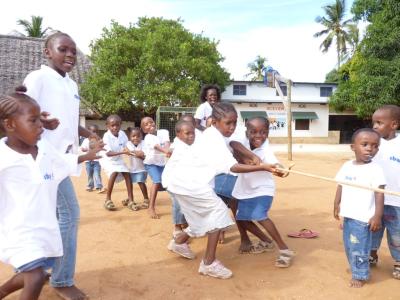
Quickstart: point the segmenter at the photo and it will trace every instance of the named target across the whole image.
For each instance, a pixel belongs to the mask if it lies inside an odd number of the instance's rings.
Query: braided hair
[[[25,94],[27,90],[25,86],[19,86],[15,88],[15,92],[11,93],[7,95],[0,95],[0,130],[5,132],[4,124],[4,120],[9,118],[19,113],[23,105],[28,103],[38,105],[32,98]]]
[[[218,121],[227,116],[228,113],[234,113],[237,117],[237,113],[236,110],[232,104],[227,102],[217,102],[213,107],[211,116],[214,121]]]

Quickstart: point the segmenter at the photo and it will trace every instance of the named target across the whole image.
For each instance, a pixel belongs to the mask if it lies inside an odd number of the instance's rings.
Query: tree
[[[371,21],[371,16],[381,10],[383,6],[383,0],[355,0],[352,7],[351,11],[354,15],[354,19],[357,20],[364,20]]]
[[[338,88],[332,97],[330,103],[334,109],[339,110],[349,109],[355,111],[359,117],[367,118],[380,106],[386,104],[400,104],[400,22],[400,3],[396,0],[386,0],[378,11],[370,15],[371,24],[367,28],[366,36],[360,44],[358,50],[351,60],[346,65],[347,76],[340,76]]]
[[[254,61],[248,64],[248,67],[250,71],[250,73],[246,74],[246,77],[253,75],[254,76],[250,79],[253,81],[259,80],[263,80],[263,70],[266,66],[267,59],[258,55]]]
[[[27,36],[32,37],[36,37],[41,38],[45,36],[47,31],[51,29],[50,27],[46,27],[43,31],[42,27],[43,17],[39,16],[31,16],[31,21],[20,19],[17,20],[17,24],[23,26]]]
[[[223,89],[229,81],[229,74],[219,65],[224,59],[217,50],[217,43],[199,34],[194,34],[185,29],[180,20],[168,20],[161,18],[150,18],[144,17],[139,19],[137,23],[124,27],[116,22],[112,22],[110,28],[104,28],[100,39],[91,44],[91,59],[93,66],[87,75],[81,89],[83,97],[104,113],[115,113],[121,111],[128,111],[134,108],[148,112],[154,112],[158,106],[198,106],[199,91],[202,84],[209,83],[216,83]]]
[[[338,68],[340,68],[341,60],[342,55],[346,53],[347,49],[347,44],[350,40],[347,32],[346,31],[346,26],[353,20],[351,19],[344,20],[345,15],[346,11],[346,4],[345,0],[336,0],[335,4],[328,5],[323,7],[325,13],[327,15],[323,17],[319,16],[316,18],[316,22],[321,24],[326,28],[321,31],[314,34],[314,37],[318,37],[322,36],[327,35],[321,44],[320,47],[325,54],[328,51],[332,44],[335,38],[336,45]]]

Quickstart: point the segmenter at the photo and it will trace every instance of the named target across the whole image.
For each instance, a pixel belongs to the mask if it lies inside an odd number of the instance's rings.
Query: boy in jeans
[[[98,193],[104,193],[107,189],[103,188],[101,176],[101,168],[100,164],[98,160],[92,160],[90,161],[85,161],[87,175],[88,179],[88,183],[86,189],[86,191],[91,192],[95,188]],[[89,138],[85,138],[82,143],[81,146],[81,150],[82,152],[86,152],[89,150],[89,146],[90,142]],[[94,134],[98,134],[98,126],[96,125],[89,125],[88,130]]]
[[[339,220],[339,214],[343,219],[343,239],[346,255],[350,266],[352,277],[350,281],[350,287],[361,288],[368,279],[370,275],[369,260],[369,254],[371,250],[372,242],[372,232],[378,231],[381,227],[381,220],[383,212],[383,204],[384,198],[383,193],[376,192],[346,185],[338,185],[334,203],[334,217]],[[386,184],[382,168],[376,163],[371,160],[377,153],[379,148],[380,136],[377,132],[369,128],[358,129],[353,135],[351,147],[355,154],[355,160],[351,160],[344,163],[336,176],[336,180],[367,186],[383,188]]]

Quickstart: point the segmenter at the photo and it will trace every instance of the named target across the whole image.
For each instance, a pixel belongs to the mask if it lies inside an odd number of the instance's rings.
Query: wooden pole
[[[282,168],[277,168],[278,171],[287,172],[318,179],[336,183],[342,185],[346,185],[358,188],[370,190],[376,192],[377,192],[398,196],[400,196],[400,192],[393,191],[367,186],[362,185],[349,182],[345,181],[341,181],[331,178],[317,175],[309,173],[299,171],[291,170],[290,168],[286,169]]]
[[[291,161],[292,161],[292,121],[291,102],[291,94],[292,82],[289,78],[289,80],[287,80],[287,122],[288,142],[288,160]]]

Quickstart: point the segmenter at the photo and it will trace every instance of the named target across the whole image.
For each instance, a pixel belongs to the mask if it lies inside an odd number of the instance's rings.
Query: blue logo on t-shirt
[[[52,173],[48,174],[50,173],[47,173],[43,175],[45,181],[46,180],[54,180],[54,174]]]
[[[391,156],[389,159],[392,161],[394,161],[398,163],[400,163],[400,158],[394,157],[396,156]]]
[[[355,181],[356,179],[356,177],[354,176],[345,176],[345,180],[351,181]]]
[[[80,96],[75,94],[74,97],[75,99],[80,100]]]

